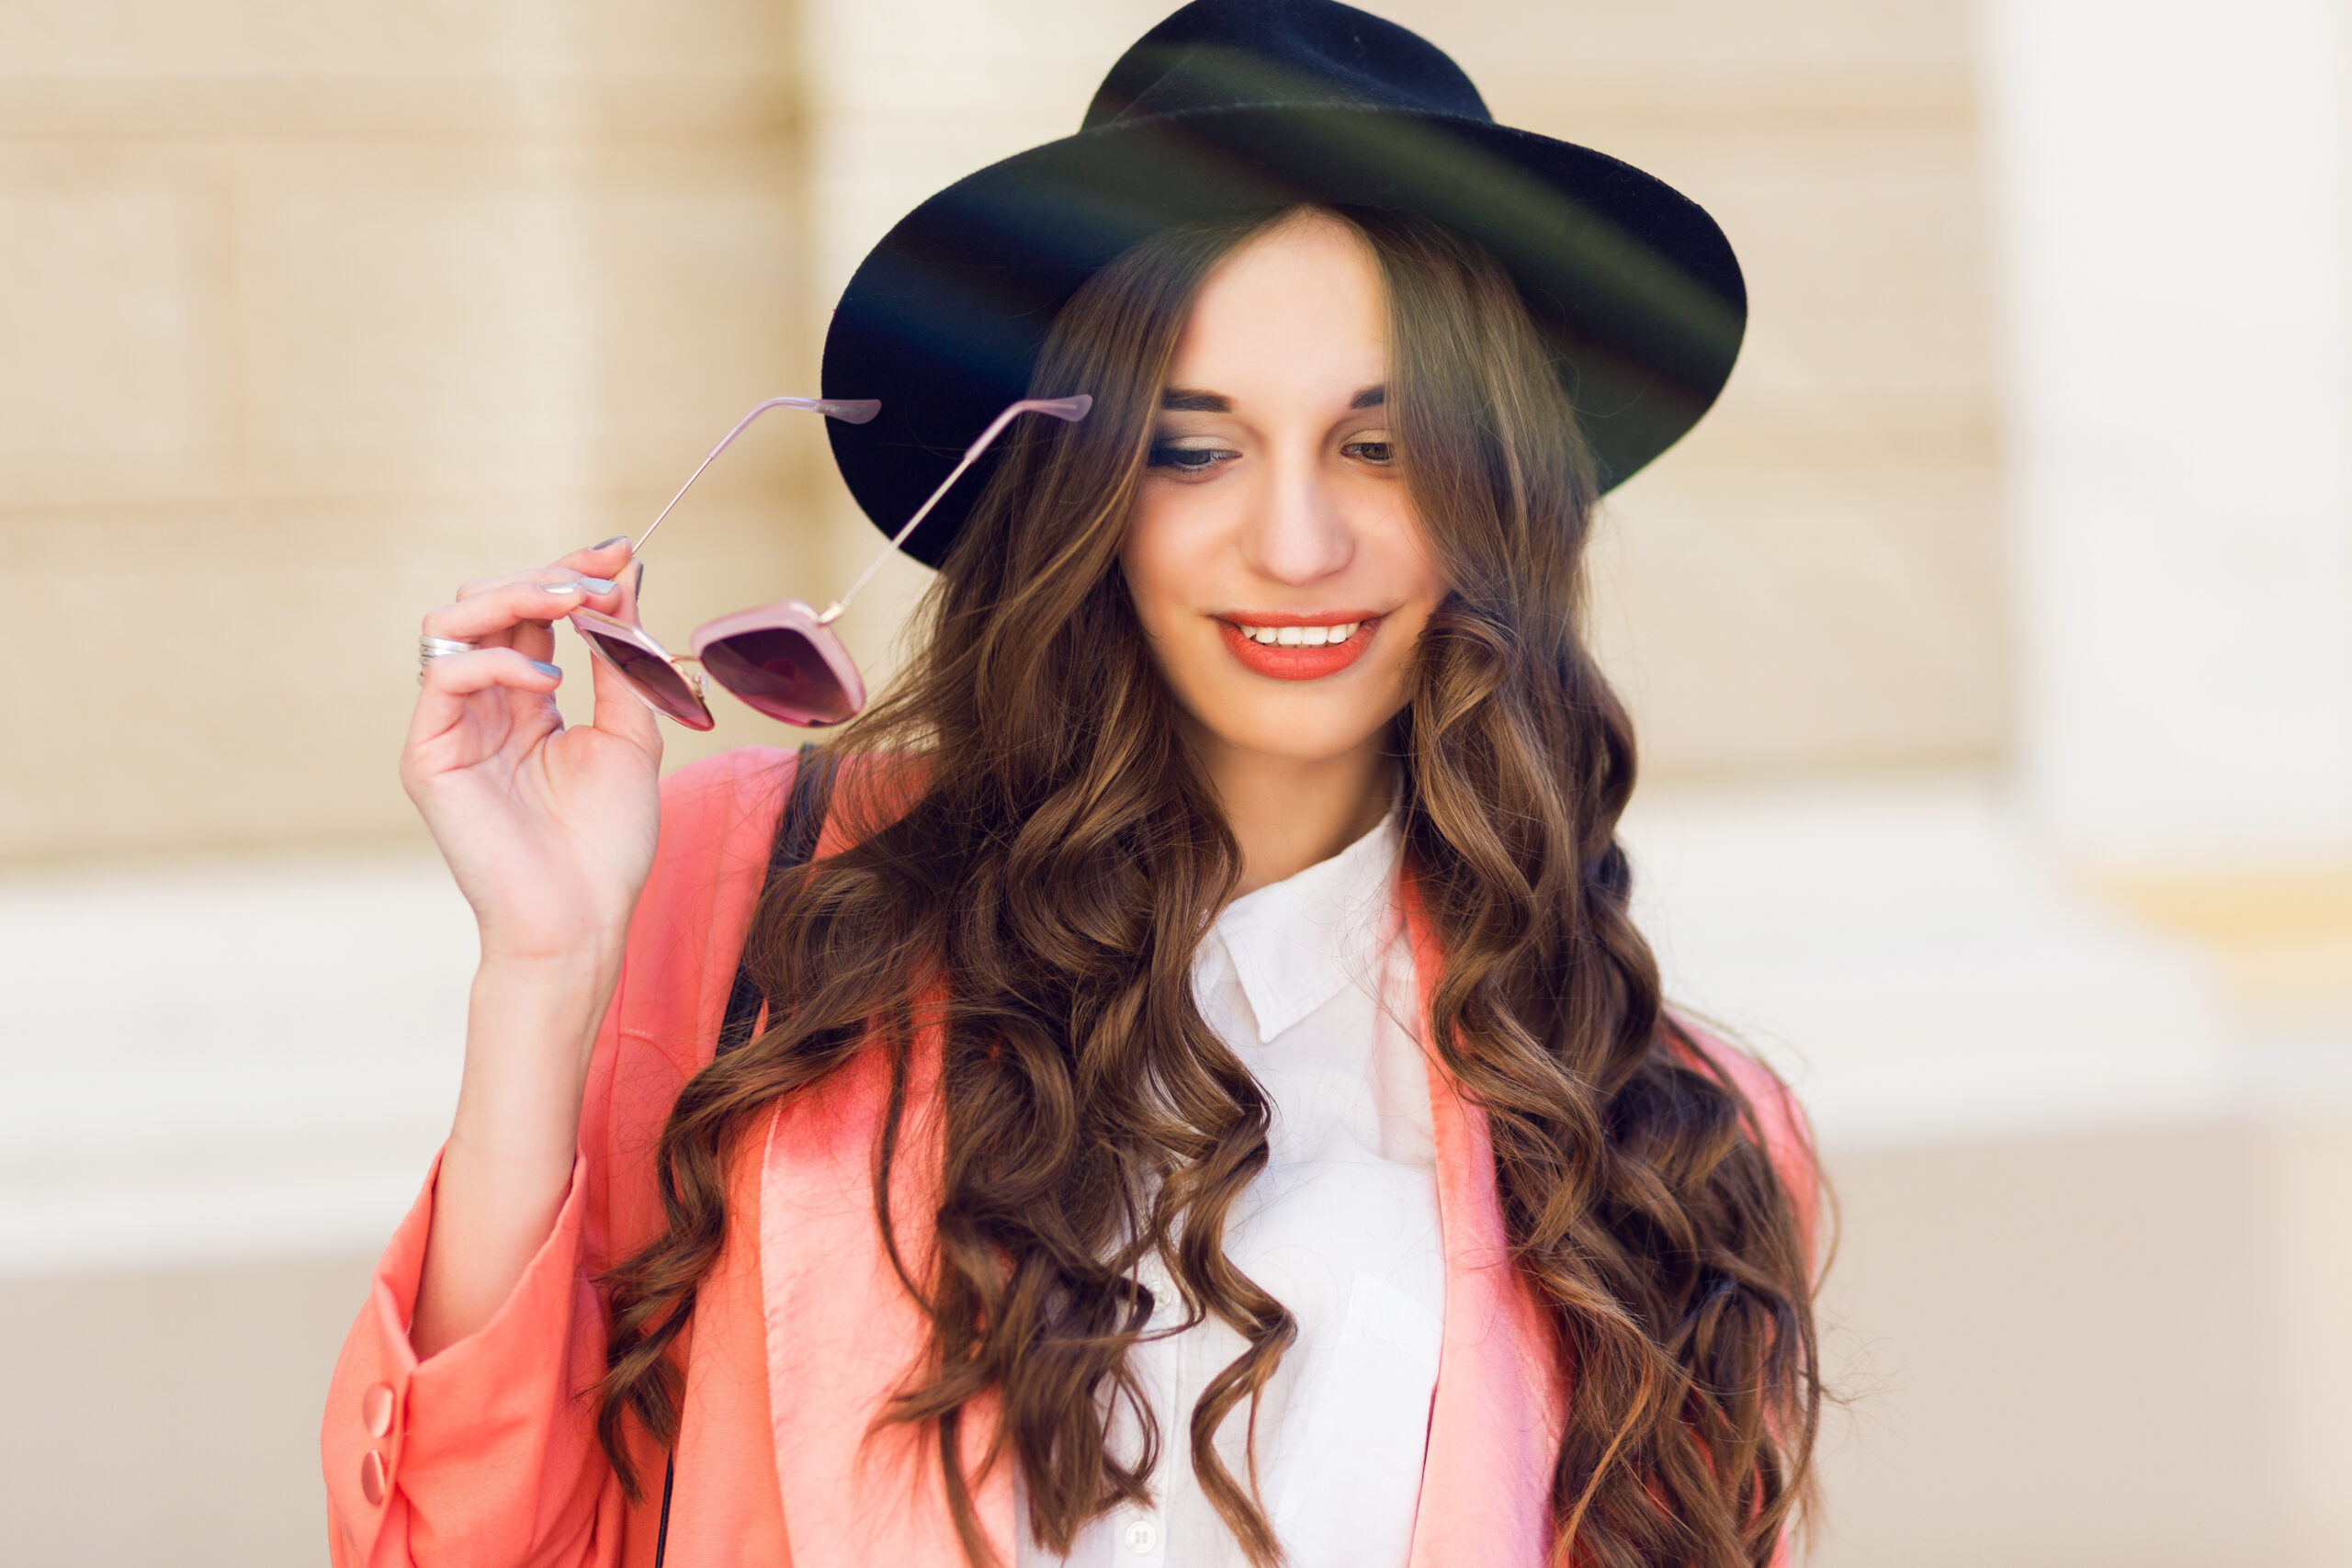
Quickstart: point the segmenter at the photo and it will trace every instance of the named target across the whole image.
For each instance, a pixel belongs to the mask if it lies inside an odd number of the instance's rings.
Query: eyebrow
[[[1166,412],[1224,413],[1232,412],[1231,400],[1222,394],[1193,389],[1171,388],[1163,392],[1160,406]],[[1360,389],[1350,401],[1350,410],[1360,410],[1384,406],[1385,401],[1385,388],[1380,384]]]

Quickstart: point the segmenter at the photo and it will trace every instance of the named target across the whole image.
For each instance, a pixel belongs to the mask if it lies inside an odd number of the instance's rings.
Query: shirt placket
[[[1161,1436],[1160,1459],[1152,1481],[1155,1500],[1150,1507],[1122,1506],[1107,1521],[1112,1561],[1119,1568],[1157,1568],[1167,1562],[1170,1492],[1184,1471],[1180,1458],[1170,1450],[1173,1434],[1182,1430],[1178,1407],[1182,1393],[1186,1334],[1149,1342],[1137,1359],[1147,1395]],[[1163,1330],[1173,1314],[1174,1291],[1161,1260],[1155,1255],[1141,1261],[1137,1278],[1154,1293],[1153,1330]]]

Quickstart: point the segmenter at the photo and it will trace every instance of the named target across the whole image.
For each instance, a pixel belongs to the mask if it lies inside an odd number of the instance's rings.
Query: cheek
[[[1384,574],[1400,594],[1424,613],[1433,610],[1447,592],[1443,571],[1418,513],[1401,482],[1396,484],[1381,540]]]
[[[1131,598],[1141,624],[1156,639],[1164,637],[1180,617],[1187,587],[1197,572],[1197,563],[1191,560],[1180,508],[1169,506],[1165,497],[1150,494],[1139,498],[1128,521],[1119,559]]]
[[[1391,628],[1399,635],[1386,639],[1380,651],[1384,656],[1384,698],[1400,706],[1407,697],[1410,672],[1426,624],[1449,591],[1444,574],[1410,502],[1398,495],[1388,524],[1378,537],[1379,576],[1390,593],[1401,602]]]
[[[1211,565],[1197,519],[1187,517],[1182,494],[1138,501],[1121,546],[1120,563],[1133,609],[1154,662],[1181,704],[1198,716],[1218,705],[1216,685],[1225,656],[1214,625],[1200,615],[1199,590]]]

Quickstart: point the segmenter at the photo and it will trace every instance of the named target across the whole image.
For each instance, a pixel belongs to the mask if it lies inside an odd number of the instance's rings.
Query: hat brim
[[[858,268],[841,299],[824,345],[824,395],[880,399],[880,414],[864,425],[825,422],[841,472],[860,506],[884,533],[893,533],[951,469],[968,442],[1002,406],[1023,396],[1051,321],[1088,277],[1126,249],[1166,228],[1248,209],[1306,203],[1416,211],[1483,244],[1515,280],[1555,354],[1605,490],[1635,473],[1693,426],[1719,395],[1738,353],[1746,319],[1745,285],[1729,243],[1704,210],[1655,177],[1585,147],[1468,118],[1340,107],[1281,107],[1210,109],[1098,127],[1001,161],[935,195],[898,223]],[[944,558],[986,478],[986,462],[964,478],[903,547],[933,567]]]

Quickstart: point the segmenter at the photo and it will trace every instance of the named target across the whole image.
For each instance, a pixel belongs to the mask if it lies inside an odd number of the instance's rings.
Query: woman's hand
[[[632,909],[650,866],[656,838],[662,740],[654,716],[604,663],[588,655],[594,683],[594,724],[567,728],[553,699],[561,676],[552,664],[552,621],[583,605],[626,620],[635,619],[635,573],[625,536],[568,555],[548,568],[469,582],[422,622],[424,635],[477,643],[475,650],[436,659],[427,665],[401,761],[401,779],[435,837],[480,925],[484,966],[503,963],[603,968],[616,961]]]
[[[626,536],[571,554],[547,569],[469,583],[423,620],[424,634],[478,645],[428,663],[401,761],[401,781],[426,821],[480,924],[482,953],[470,997],[463,1080],[435,1193],[433,1218],[410,1336],[420,1359],[470,1335],[490,1319],[549,1234],[571,1182],[588,1059],[618,973],[629,919],[650,866],[658,831],[661,739],[653,715],[594,656],[594,723],[567,728],[554,702],[552,621],[583,605],[623,619],[635,618],[635,574]]]

